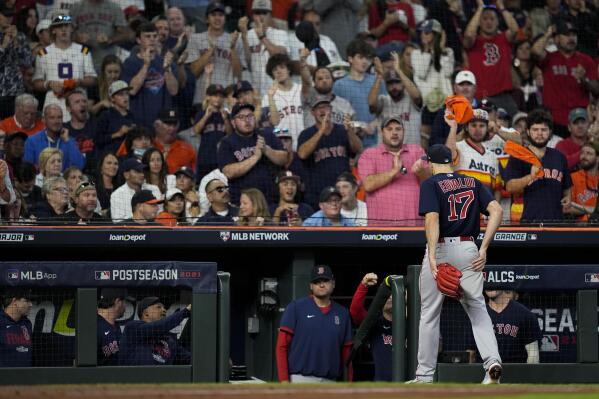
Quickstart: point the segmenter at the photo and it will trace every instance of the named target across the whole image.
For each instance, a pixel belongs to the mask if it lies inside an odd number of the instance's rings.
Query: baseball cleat
[[[429,384],[433,383],[433,381],[432,377],[416,376],[417,377],[412,380],[406,381],[405,384]]]
[[[485,377],[481,384],[499,384],[502,373],[502,366],[498,363],[493,363],[489,368],[485,374]]]

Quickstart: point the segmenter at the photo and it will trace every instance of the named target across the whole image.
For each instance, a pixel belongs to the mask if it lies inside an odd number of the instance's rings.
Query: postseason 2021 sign
[[[191,289],[194,293],[215,293],[217,289],[217,267],[215,263],[205,262],[1,262],[0,267],[0,286],[45,287],[156,287],[161,286]]]

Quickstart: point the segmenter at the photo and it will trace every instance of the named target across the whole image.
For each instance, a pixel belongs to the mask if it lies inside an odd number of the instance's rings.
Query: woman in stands
[[[121,72],[121,61],[117,56],[110,54],[103,58],[100,73],[98,77],[98,86],[88,91],[89,99],[94,103],[91,107],[90,112],[95,115],[108,108],[113,107],[108,94],[108,89],[114,81],[118,80]]]
[[[145,183],[156,185],[164,195],[169,187],[174,187],[176,183],[174,175],[168,175],[167,166],[161,151],[152,147],[145,152],[142,158],[142,163],[147,166],[145,173]]]
[[[50,177],[45,180],[42,189],[42,195],[44,200],[36,204],[31,211],[32,217],[33,220],[37,220],[38,223],[51,223],[54,218],[54,220],[62,218],[67,209],[68,201],[68,191],[67,184],[64,178],[57,176],[59,177]]]
[[[62,176],[63,155],[62,151],[56,148],[48,147],[41,152],[38,159],[39,173],[36,177],[35,185],[42,188],[45,180],[51,177],[58,177]]]
[[[110,196],[115,189],[120,186],[118,179],[118,168],[119,162],[117,157],[113,153],[107,152],[100,157],[96,170],[95,186],[96,186],[98,202],[99,202],[103,216],[108,217],[110,216]]]
[[[163,225],[171,227],[179,225],[185,225],[187,224],[186,220],[185,209],[186,202],[185,197],[182,191],[176,188],[172,188],[167,191],[164,204],[164,211],[159,214],[154,221]]]
[[[241,190],[239,212],[239,216],[237,220],[237,225],[242,226],[261,226],[265,224],[269,224],[270,218],[270,214],[264,194],[260,190],[253,188]]]

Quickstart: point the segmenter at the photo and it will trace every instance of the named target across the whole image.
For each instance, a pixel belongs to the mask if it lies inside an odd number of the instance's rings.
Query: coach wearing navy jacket
[[[167,317],[165,308],[158,297],[147,297],[141,300],[138,309],[139,320],[134,320],[126,323],[121,343],[119,361],[121,365],[154,365],[177,364],[189,364],[191,360],[191,354],[188,350],[181,346],[176,337],[170,330],[179,325],[183,319],[190,317],[191,311],[191,304]]]
[[[3,308],[0,312],[0,367],[27,367],[32,366],[32,323],[26,316],[32,306],[29,291],[24,289],[16,288],[7,288],[4,293],[2,299],[2,304]]]

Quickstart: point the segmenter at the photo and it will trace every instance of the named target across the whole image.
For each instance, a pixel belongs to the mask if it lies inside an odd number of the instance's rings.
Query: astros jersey
[[[285,91],[278,89],[274,96],[274,101],[279,114],[280,122],[278,126],[279,128],[283,129],[287,128],[292,136],[293,142],[293,147],[294,151],[297,150],[297,144],[299,135],[304,129],[304,124],[303,109],[301,95],[301,84],[293,83],[291,90]],[[262,106],[268,108],[269,104],[268,96],[264,95],[262,102]]]
[[[514,300],[510,300],[506,308],[499,314],[487,305],[487,309],[492,321],[496,336],[500,354],[503,362],[517,362],[524,363],[527,359],[527,353],[525,346],[535,341],[539,341],[542,337],[536,315],[524,306]]]
[[[457,143],[458,158],[454,170],[459,173],[476,178],[487,187],[492,190],[495,189],[497,175],[499,167],[498,159],[494,152],[490,151],[485,147],[481,151],[473,145],[468,138]]]
[[[119,326],[114,326],[107,322],[102,316],[98,315],[97,318],[97,342],[98,348],[97,357],[98,365],[118,365],[119,345],[122,334]]]
[[[2,310],[0,310],[0,367],[25,367],[32,366],[32,326],[31,322],[27,317],[23,317],[16,322]]]
[[[211,77],[211,82],[217,84],[221,84],[224,88],[233,83],[233,74],[231,62],[231,35],[227,32],[223,32],[212,44],[207,32],[203,32],[198,34],[193,34],[190,39],[187,47],[188,55],[186,63],[190,64],[196,61],[201,56],[208,51],[213,44],[215,48],[211,61],[215,67]],[[203,72],[197,79],[195,86],[195,91],[193,103],[198,104],[203,101],[206,87]],[[241,39],[237,41],[235,50],[241,59],[240,62],[243,62]]]
[[[37,55],[33,80],[56,81],[63,81],[69,79],[82,79],[87,76],[96,76],[91,55],[88,48],[74,42],[70,47],[64,50],[58,48],[53,44],[41,50]],[[67,111],[64,98],[60,98],[55,95],[53,91],[49,89],[46,94],[45,98],[44,107],[50,104],[58,104],[61,108],[63,112],[63,121],[70,121],[70,115]]]
[[[477,237],[480,230],[480,213],[486,213],[486,208],[493,199],[491,192],[476,179],[459,173],[444,173],[435,175],[422,182],[420,189],[420,196],[419,215],[424,216],[431,211],[439,214],[440,237],[472,236]]]
[[[253,28],[248,33],[248,41],[251,54],[250,53],[251,65],[250,64],[252,85],[257,92],[261,95],[265,95],[273,82],[266,72],[266,66],[267,62],[270,57],[270,54],[266,48],[258,38]],[[289,47],[287,31],[273,28],[268,28],[266,31],[266,36],[269,41],[278,46],[282,46],[288,49]]]
[[[293,335],[288,354],[288,366],[289,374],[298,374],[336,380],[343,376],[343,365],[341,361],[342,347],[351,342],[352,337],[349,311],[333,301],[328,312],[323,313],[314,301],[313,297],[309,296],[291,302],[286,308],[281,321],[281,329]]]

